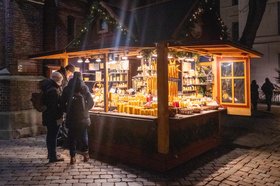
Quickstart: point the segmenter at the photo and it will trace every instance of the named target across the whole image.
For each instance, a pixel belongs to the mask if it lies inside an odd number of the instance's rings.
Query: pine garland
[[[108,26],[112,28],[119,29],[123,35],[126,35],[127,33],[127,29],[116,21],[114,18],[112,18],[108,11],[100,5],[100,2],[96,1],[98,2],[93,2],[91,7],[90,8],[90,12],[84,24],[79,33],[76,37],[67,47],[67,48],[71,47],[76,48],[81,47],[82,41],[83,40],[85,35],[89,30],[90,26],[91,26],[92,22],[98,18],[100,18],[104,20],[108,23]]]

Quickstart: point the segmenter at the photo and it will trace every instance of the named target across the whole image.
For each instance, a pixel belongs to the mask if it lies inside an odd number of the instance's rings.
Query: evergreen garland
[[[278,84],[279,82],[280,84],[280,69],[276,69],[277,74],[278,72],[278,77],[275,77],[275,78]]]
[[[90,25],[91,27],[92,22],[98,18],[102,19],[106,21],[109,27],[117,29],[119,29],[123,35],[126,35],[127,33],[127,29],[116,21],[115,19],[111,17],[111,16],[106,9],[101,6],[99,1],[94,1],[96,2],[93,2],[90,8],[88,17],[87,17],[83,27],[82,27],[80,31],[77,35],[73,41],[71,41],[67,47],[68,48],[76,48],[81,47],[83,39],[85,38],[85,34],[89,31]]]
[[[181,37],[179,38],[189,38],[190,36],[191,29],[194,28],[195,24],[199,23],[204,15],[207,14],[211,14],[215,15],[216,23],[215,27],[216,26],[217,26],[220,33],[219,32],[220,36],[219,39],[222,40],[226,40],[228,36],[227,28],[220,17],[217,13],[213,7],[212,9],[213,3],[212,5],[208,3],[206,2],[208,1],[201,1],[197,9],[183,25],[182,29],[179,36]]]

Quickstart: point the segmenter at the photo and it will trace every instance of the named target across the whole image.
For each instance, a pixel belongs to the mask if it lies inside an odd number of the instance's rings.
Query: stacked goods
[[[173,96],[177,96],[178,94],[178,83],[177,82],[169,81],[168,84],[168,95],[172,97]]]
[[[170,78],[172,79],[169,81],[168,82],[168,95],[170,99],[169,101],[172,101],[174,97],[178,95],[178,82],[176,80],[177,79],[179,78],[179,73],[177,72],[181,71],[179,69],[179,65],[176,65],[176,61],[172,60],[170,60],[168,66],[168,78]],[[173,78],[175,78],[175,81],[174,79],[171,78]]]
[[[179,78],[179,73],[178,75],[179,69],[179,65],[176,65],[172,63],[173,64],[169,64],[168,67],[168,77],[171,78]]]
[[[152,95],[156,95],[157,93],[157,77],[155,76],[150,77],[147,81],[147,88],[151,93]]]

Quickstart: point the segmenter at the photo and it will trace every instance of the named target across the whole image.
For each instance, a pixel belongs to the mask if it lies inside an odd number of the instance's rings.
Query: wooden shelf
[[[129,73],[125,72],[109,72],[109,76],[112,75],[124,75],[122,74],[126,75]]]
[[[182,90],[182,92],[196,92],[196,90]]]
[[[110,83],[120,83],[129,82],[125,80],[124,80],[122,81],[107,81]]]
[[[205,86],[211,84],[209,83],[202,83],[198,84],[183,84],[183,86]]]
[[[169,76],[168,81],[172,81],[176,82],[180,80],[179,78],[170,78]]]
[[[187,79],[190,78],[188,79],[193,78],[206,78],[208,76],[192,76],[184,77],[183,75],[183,78]]]
[[[95,82],[93,83],[97,82],[104,83],[104,81],[96,81],[92,80],[88,80],[83,82]]]

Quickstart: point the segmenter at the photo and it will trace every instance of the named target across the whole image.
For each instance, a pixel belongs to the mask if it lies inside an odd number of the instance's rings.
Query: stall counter
[[[226,109],[218,109],[220,110],[203,111],[199,114],[187,115],[183,115],[177,114],[176,117],[169,118],[169,153],[165,154],[159,153],[157,151],[157,118],[152,116],[143,116],[120,113],[102,112],[90,112],[92,123],[89,130],[89,144],[91,157],[104,160],[114,160],[158,171],[165,171],[175,167],[204,152],[215,147],[219,144],[220,138],[219,140],[220,126],[222,121],[222,117],[226,114]]]

